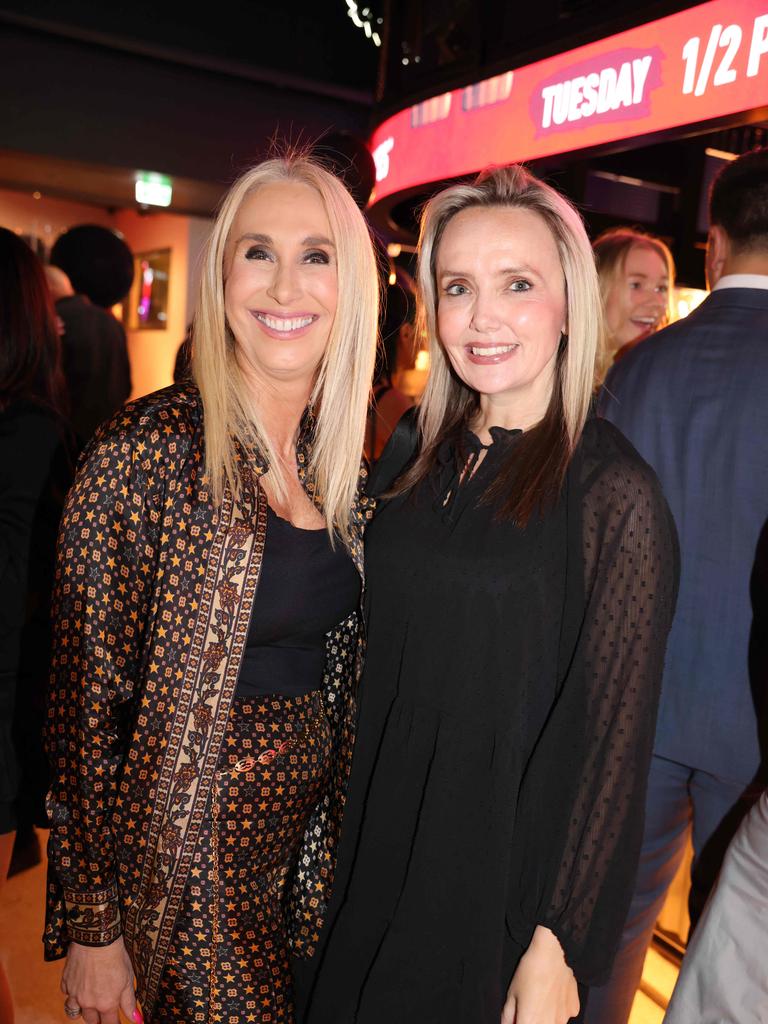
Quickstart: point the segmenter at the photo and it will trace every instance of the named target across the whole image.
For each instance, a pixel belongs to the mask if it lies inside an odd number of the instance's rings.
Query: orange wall
[[[117,226],[134,254],[165,248],[171,248],[167,319],[165,330],[127,330],[128,346],[132,375],[132,399],[171,384],[175,356],[186,329],[185,315],[187,298],[188,250],[188,218],[161,212],[138,213],[132,210],[121,210],[116,215]]]
[[[200,250],[208,231],[208,221],[200,219],[160,212],[141,213],[131,210],[123,210],[116,213],[116,225],[134,253],[171,248],[168,305],[166,326],[163,330],[127,329],[128,345],[132,376],[132,399],[171,384],[177,350],[185,335],[186,329],[194,311]]]

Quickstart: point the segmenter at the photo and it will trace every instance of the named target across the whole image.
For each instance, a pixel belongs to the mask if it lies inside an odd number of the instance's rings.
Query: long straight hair
[[[37,257],[25,242],[8,229],[0,228],[0,411],[16,399],[24,399],[42,405],[62,416],[67,412],[66,388],[61,363],[61,348],[52,301],[42,265]]]
[[[316,421],[309,470],[331,534],[337,533],[345,544],[351,543],[350,518],[358,483],[368,401],[376,348],[378,305],[378,278],[370,233],[366,222],[342,182],[302,153],[268,160],[245,173],[231,188],[219,210],[204,258],[199,307],[194,320],[191,367],[204,405],[205,467],[216,500],[220,501],[227,483],[235,494],[240,486],[236,468],[239,448],[259,450],[269,465],[269,477],[277,494],[285,494],[285,476],[273,445],[246,386],[236,354],[235,340],[225,317],[225,256],[232,225],[243,201],[258,188],[278,182],[300,182],[315,190],[322,200],[329,221],[337,256],[338,302],[327,345],[309,401]]]
[[[595,366],[602,325],[599,289],[591,247],[579,213],[562,195],[517,164],[484,170],[473,183],[454,185],[440,192],[426,204],[421,222],[417,276],[419,288],[418,328],[420,337],[428,339],[432,367],[418,413],[422,450],[413,465],[396,486],[402,494],[428,475],[434,464],[438,449],[445,439],[458,439],[479,408],[479,396],[455,374],[438,335],[436,266],[440,243],[447,224],[457,213],[470,208],[516,208],[533,212],[543,219],[555,240],[565,280],[567,307],[567,336],[561,337],[550,404],[542,420],[526,432],[514,448],[484,497],[495,505],[499,517],[524,525],[537,510],[541,511],[556,500],[588,414],[595,381]]]

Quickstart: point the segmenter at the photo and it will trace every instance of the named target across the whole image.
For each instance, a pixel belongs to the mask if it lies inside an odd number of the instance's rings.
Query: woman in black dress
[[[674,525],[653,473],[615,427],[590,415],[590,399],[600,330],[599,293],[589,242],[578,214],[559,194],[517,166],[485,172],[474,184],[451,186],[426,206],[420,241],[421,326],[431,342],[432,374],[412,432],[402,423],[377,469],[377,484],[388,492],[366,537],[368,660],[361,686],[360,721],[340,859],[335,907],[307,1011],[308,1024],[562,1024],[578,1016],[585,987],[606,978],[628,904],[641,835],[643,798],[666,640],[675,602],[678,560]]]

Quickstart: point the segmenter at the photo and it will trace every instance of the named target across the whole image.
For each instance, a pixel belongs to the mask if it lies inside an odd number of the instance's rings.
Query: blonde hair
[[[658,237],[633,228],[623,226],[609,229],[600,234],[593,242],[593,248],[598,274],[603,311],[605,313],[611,292],[618,282],[624,270],[627,257],[631,249],[637,246],[652,250],[659,255],[666,267],[669,281],[665,319],[659,325],[660,329],[670,321],[672,314],[672,291],[675,279],[675,268],[674,259],[668,246]],[[606,350],[604,356],[607,362],[612,354]],[[611,339],[606,337],[607,346],[611,344]]]
[[[236,355],[234,338],[225,317],[225,251],[233,223],[243,201],[259,187],[279,182],[299,182],[315,190],[324,204],[336,249],[339,303],[310,400],[315,417],[315,432],[308,472],[321,502],[329,532],[337,532],[348,546],[350,542],[350,517],[358,483],[369,394],[375,356],[378,313],[378,277],[369,227],[342,182],[302,152],[268,160],[247,171],[231,188],[222,203],[204,256],[199,304],[193,327],[192,372],[201,394],[204,409],[205,467],[216,500],[220,502],[227,484],[236,494],[239,484],[236,466],[239,448],[257,448],[268,462],[270,479],[277,494],[284,494],[285,478],[272,443],[247,390]]]
[[[595,365],[602,323],[599,290],[591,247],[579,213],[565,198],[518,164],[487,169],[473,183],[454,185],[442,191],[426,204],[421,223],[418,272],[419,297],[418,324],[420,336],[428,341],[431,358],[430,376],[420,405],[419,420],[426,460],[420,467],[417,461],[409,484],[426,471],[429,455],[456,424],[465,423],[477,407],[477,395],[455,375],[438,336],[436,266],[438,249],[447,224],[457,213],[470,208],[512,207],[536,213],[545,221],[556,243],[565,280],[567,307],[567,338],[563,338],[557,363],[553,397],[547,415],[547,444],[554,442],[558,451],[549,454],[544,443],[528,449],[530,458],[523,474],[518,495],[506,508],[509,514],[524,522],[536,505],[558,490],[587,418],[595,380]]]

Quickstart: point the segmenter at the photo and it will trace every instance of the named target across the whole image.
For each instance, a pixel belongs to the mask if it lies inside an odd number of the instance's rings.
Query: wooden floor
[[[64,996],[58,991],[62,963],[45,963],[42,958],[41,938],[43,927],[45,880],[45,865],[39,865],[12,878],[6,883],[0,904],[0,957],[6,969],[13,991],[16,1008],[16,1024],[62,1024],[66,1019],[62,1010]]]
[[[45,881],[45,866],[41,865],[7,881],[0,907],[0,957],[10,977],[16,1005],[16,1024],[61,1024],[66,1019],[62,1013],[63,998],[58,989],[62,963],[45,963],[42,958],[41,936],[43,924],[43,901]],[[677,970],[651,949],[646,960],[644,980],[662,999],[669,999]],[[637,994],[629,1024],[661,1024],[664,1014],[663,1008],[641,991]]]
[[[664,1010],[641,991],[638,991],[635,998],[629,1024],[661,1024],[664,1017]]]
[[[668,1003],[677,979],[678,968],[653,948],[650,948],[646,957],[643,974],[643,989],[637,992],[628,1024],[661,1024]]]

